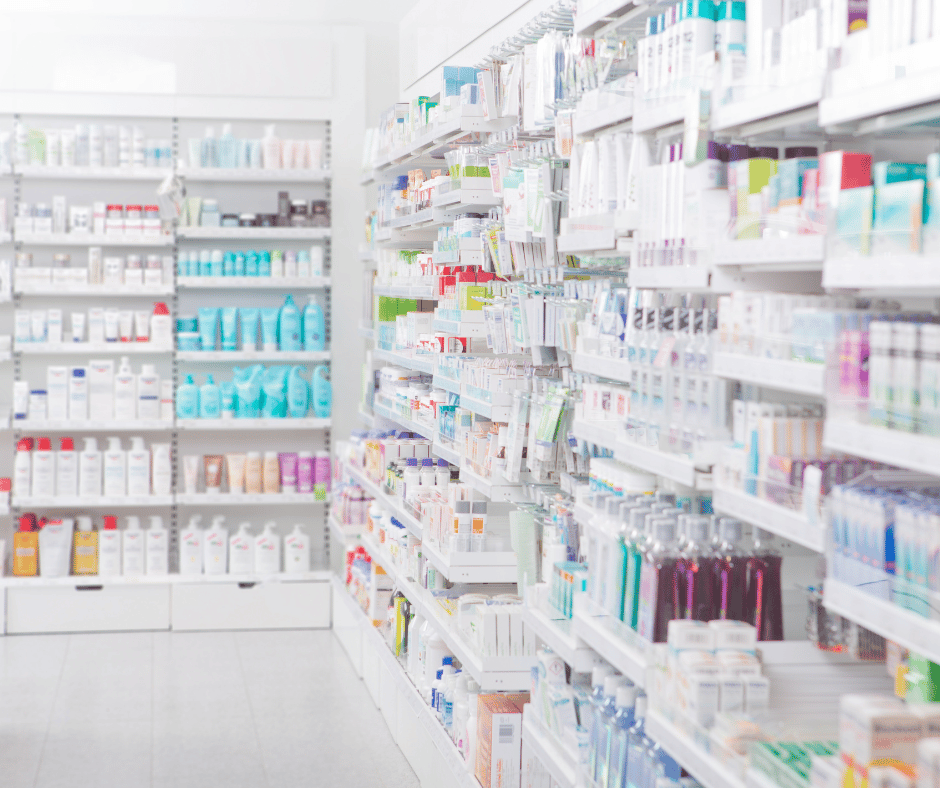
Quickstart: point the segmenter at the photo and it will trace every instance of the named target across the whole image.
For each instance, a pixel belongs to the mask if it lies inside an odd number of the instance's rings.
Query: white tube
[[[198,455],[184,455],[184,477],[186,493],[193,494],[197,492],[198,479],[200,462],[202,458]]]

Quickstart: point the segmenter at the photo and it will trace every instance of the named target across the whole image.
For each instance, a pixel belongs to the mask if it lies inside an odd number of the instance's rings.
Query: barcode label
[[[514,726],[510,723],[508,724],[502,724],[499,726],[498,737],[499,744],[512,744],[513,738]]]

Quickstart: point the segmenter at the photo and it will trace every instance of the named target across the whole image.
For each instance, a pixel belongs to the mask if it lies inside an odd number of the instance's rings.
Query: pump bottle
[[[255,540],[255,571],[259,574],[275,574],[280,572],[280,539],[274,530],[275,524],[272,520],[264,524],[263,531]]]
[[[123,497],[127,495],[127,453],[122,449],[120,438],[112,435],[108,440],[108,447],[104,454],[104,497]]]
[[[129,421],[136,419],[137,380],[131,369],[128,357],[121,357],[119,367],[114,379],[114,418],[118,421]]]
[[[151,494],[150,482],[151,474],[151,458],[149,450],[145,446],[142,437],[135,436],[130,439],[131,447],[127,454],[127,495],[132,496],[146,496]]]
[[[54,495],[55,483],[55,456],[51,448],[51,440],[45,436],[38,439],[38,449],[33,453],[32,462],[32,483],[31,488],[33,497],[47,499]]]
[[[145,573],[145,533],[140,527],[139,516],[127,516],[127,526],[122,535],[122,566],[123,574],[127,576],[139,576]]]
[[[116,576],[121,574],[122,546],[121,532],[117,526],[117,516],[108,515],[104,516],[104,526],[99,535],[99,576]]]
[[[98,575],[98,533],[94,530],[91,517],[85,516],[78,516],[77,521],[78,529],[74,536],[73,565],[73,573],[77,575]]]
[[[151,575],[166,575],[168,571],[168,532],[163,525],[162,517],[154,514],[150,519],[150,526],[146,533],[146,574]]]
[[[69,574],[70,561],[74,523],[73,518],[62,518],[49,521],[42,526],[38,536],[39,550],[41,556],[39,570],[42,577],[63,577]]]
[[[204,537],[204,572],[208,575],[225,574],[228,568],[227,553],[228,532],[224,526],[225,516],[217,515],[212,522]]]
[[[254,571],[254,539],[249,532],[249,523],[243,521],[238,527],[238,531],[229,538],[229,570],[231,574],[248,575]]]
[[[190,520],[187,528],[182,531],[180,538],[180,546],[179,571],[181,575],[190,575],[203,574],[203,549],[204,531],[198,526],[203,516],[195,514]]]
[[[310,539],[308,535],[303,533],[299,524],[295,524],[293,531],[284,538],[285,560],[285,573],[303,573],[310,571]]]
[[[101,497],[102,483],[102,456],[97,445],[97,440],[93,437],[86,437],[84,440],[85,446],[79,457],[79,497]]]
[[[154,365],[150,364],[144,364],[137,378],[136,392],[137,396],[137,418],[141,420],[156,421],[160,419],[160,405],[161,381]]]
[[[69,437],[62,437],[60,445],[60,449],[56,458],[56,472],[55,495],[59,497],[69,496],[73,497],[77,495],[78,489],[78,455],[75,451],[73,439]]]
[[[32,465],[32,458],[33,438],[21,438],[18,443],[14,463],[14,489],[17,496],[28,497],[31,493]]]

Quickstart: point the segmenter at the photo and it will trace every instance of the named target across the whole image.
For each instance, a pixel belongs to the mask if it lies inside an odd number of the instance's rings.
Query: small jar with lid
[[[160,214],[160,210],[158,205],[146,205],[144,208],[142,223],[143,233],[149,236],[157,236],[161,234],[162,224]]]
[[[15,265],[19,268],[27,268],[32,266],[33,257],[31,252],[17,252],[15,258]]]
[[[220,217],[217,199],[211,199],[207,198],[203,200],[200,217],[200,226],[207,227],[220,227]]]
[[[257,217],[255,213],[246,212],[239,215],[239,227],[254,227],[257,223]]]
[[[239,227],[239,218],[238,214],[227,213],[221,216],[221,227]]]
[[[123,234],[125,231],[125,223],[123,206],[119,204],[108,204],[105,222],[105,234]]]
[[[71,264],[70,254],[66,253],[55,253],[53,256],[53,268],[68,268]]]
[[[291,200],[290,217],[291,226],[296,227],[302,227],[307,226],[308,220],[308,208],[305,200]]]
[[[142,205],[132,204],[126,206],[125,219],[125,233],[131,235],[140,235],[143,231],[143,209]]]

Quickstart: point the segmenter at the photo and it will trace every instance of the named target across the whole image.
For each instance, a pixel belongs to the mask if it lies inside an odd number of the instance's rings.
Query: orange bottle
[[[12,571],[15,576],[36,576],[38,568],[38,533],[33,527],[35,519],[34,515],[26,514],[20,518],[19,530],[13,536],[13,562]]]

